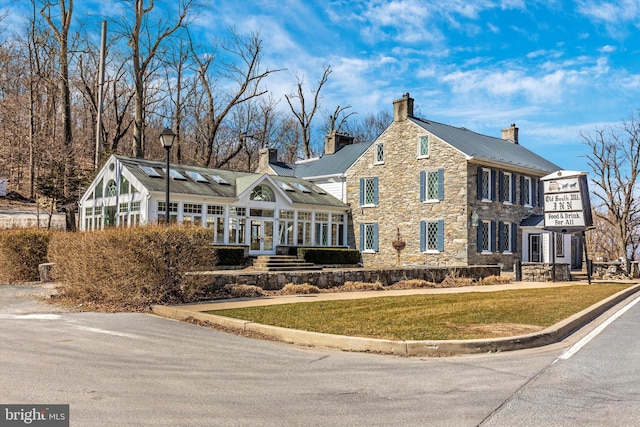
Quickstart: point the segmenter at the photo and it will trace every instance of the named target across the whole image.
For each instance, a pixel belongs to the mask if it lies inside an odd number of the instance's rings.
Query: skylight
[[[173,169],[170,169],[169,173],[172,179],[177,180],[186,180],[186,178],[179,172]],[[164,169],[165,171],[166,173],[166,169]]]
[[[209,177],[217,183],[219,184],[226,185],[230,185],[230,183],[228,182],[223,178],[219,175],[215,174],[209,174]]]
[[[291,186],[286,183],[282,181],[276,181],[279,186],[283,189],[287,191],[296,191]]]
[[[147,176],[152,177],[161,177],[161,176],[153,167],[140,165],[139,167],[145,172]]]
[[[208,183],[208,182],[200,173],[193,171],[185,171],[185,172],[190,178],[196,182]]]
[[[294,186],[305,193],[311,193],[311,190],[305,186],[299,183],[296,182],[291,184]]]

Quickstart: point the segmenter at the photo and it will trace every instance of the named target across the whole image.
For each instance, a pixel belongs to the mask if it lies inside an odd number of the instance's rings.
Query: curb
[[[284,328],[216,315],[194,310],[192,306],[152,306],[152,312],[157,315],[181,321],[194,320],[234,330],[257,333],[283,342],[308,346],[329,348],[357,352],[368,352],[404,356],[447,356],[502,352],[540,347],[559,342],[640,291],[640,285],[635,285],[609,297],[554,325],[541,331],[524,335],[500,338],[464,340],[425,340],[417,341],[403,340],[399,341],[328,334]]]

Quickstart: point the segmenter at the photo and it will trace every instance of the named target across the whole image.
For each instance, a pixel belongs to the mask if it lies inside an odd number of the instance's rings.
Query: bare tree
[[[344,107],[337,106],[333,114],[329,115],[327,118],[326,134],[328,134],[334,130],[338,132],[342,131],[343,126],[347,125],[347,120],[352,116],[357,114],[356,112],[352,112],[346,113],[346,110],[353,108],[349,105]]]
[[[635,254],[633,246],[639,234],[640,218],[640,204],[637,197],[640,169],[640,123],[632,113],[629,120],[623,122],[621,126],[598,129],[589,134],[580,134],[592,151],[587,156],[588,163],[594,174],[590,181],[596,186],[592,194],[600,201],[601,209],[596,210],[595,215],[612,226],[616,231],[616,238],[618,245],[618,255],[633,261]]]
[[[307,107],[303,90],[303,79],[297,78],[297,92],[294,94],[284,95],[287,101],[291,110],[298,122],[301,130],[302,146],[304,153],[304,158],[308,160],[311,156],[311,151],[310,147],[311,141],[311,127],[314,116],[319,106],[319,100],[320,92],[332,71],[330,66],[324,67],[322,76],[318,82],[316,89],[311,91],[313,95],[313,102],[310,109]],[[297,99],[299,104],[299,108],[295,108],[291,99]]]
[[[197,163],[203,166],[224,167],[243,149],[243,140],[239,138],[229,138],[217,141],[218,132],[224,121],[232,110],[242,104],[268,93],[261,85],[266,76],[282,70],[261,70],[260,63],[263,48],[259,33],[253,33],[246,39],[242,38],[231,29],[231,40],[221,46],[228,60],[219,59],[219,69],[213,70],[215,55],[199,53],[193,43],[191,48],[196,66],[199,86],[200,98],[204,106],[196,134],[199,140],[197,144],[202,147],[201,157]],[[227,93],[215,91],[215,81],[221,78],[235,82],[234,88]],[[219,141],[222,145],[217,151],[218,157],[213,161],[214,149]],[[239,136],[243,129],[236,133]]]
[[[62,113],[64,156],[65,154],[64,169],[63,194],[65,198],[70,198],[72,189],[71,186],[71,181],[74,171],[74,156],[72,144],[71,93],[69,78],[69,58],[68,54],[69,42],[69,32],[73,9],[73,0],[59,0],[60,26],[53,22],[51,15],[51,9],[55,4],[51,2],[45,3],[40,12],[48,24],[52,31],[58,44],[58,60],[59,78],[58,83],[61,101]]]
[[[154,8],[154,0],[149,0],[145,6],[145,0],[128,0],[135,12],[133,26],[124,28],[131,51],[131,58],[133,66],[133,80],[135,89],[134,102],[134,126],[133,131],[132,154],[136,157],[144,157],[144,136],[146,109],[148,104],[147,93],[150,78],[157,66],[157,55],[162,54],[161,47],[173,34],[185,25],[192,0],[181,0],[178,6],[177,18],[172,25],[165,20],[160,20],[152,25],[149,21],[149,16]],[[154,32],[154,28],[160,29]]]

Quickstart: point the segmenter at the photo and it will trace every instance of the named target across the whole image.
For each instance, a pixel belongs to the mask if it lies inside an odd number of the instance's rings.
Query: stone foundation
[[[522,281],[535,282],[546,282],[553,281],[553,268],[554,264],[546,263],[522,263],[521,267],[522,275]],[[571,281],[570,268],[570,264],[555,264],[555,281]]]
[[[287,284],[301,284],[305,283],[322,288],[329,288],[339,286],[348,281],[361,282],[379,282],[384,286],[403,280],[419,279],[439,283],[449,274],[454,274],[459,277],[467,277],[478,279],[494,275],[499,276],[501,272],[499,266],[469,266],[471,267],[441,268],[406,268],[384,269],[343,269],[316,271],[282,272],[243,272],[227,273],[218,271],[191,273],[184,280],[184,287],[208,288],[214,290],[219,289],[228,284],[242,284],[258,286],[266,290],[277,290],[282,288]]]

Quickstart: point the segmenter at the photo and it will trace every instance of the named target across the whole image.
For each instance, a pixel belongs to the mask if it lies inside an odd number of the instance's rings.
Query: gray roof
[[[524,227],[528,227],[543,226],[544,224],[544,215],[533,214],[521,220],[520,226]]]
[[[562,168],[534,153],[521,145],[500,138],[488,136],[476,133],[465,128],[460,128],[422,119],[410,117],[409,120],[465,154],[477,160],[503,163],[547,173],[554,172]]]
[[[236,198],[265,175],[260,174],[202,167],[179,164],[171,164],[170,168],[182,174],[186,179],[182,180],[173,178],[170,185],[170,193],[199,195],[213,197]],[[151,192],[165,191],[166,176],[163,170],[166,166],[166,162],[121,156],[114,156],[141,184]],[[312,191],[305,191],[293,186],[285,192],[294,203],[329,206],[344,208],[349,208],[343,202],[311,183],[302,179],[291,177],[269,176],[274,182],[297,183],[302,185]],[[188,176],[185,172],[197,172],[208,182],[196,182]],[[140,166],[152,167],[160,176],[151,178]],[[229,184],[218,183],[209,175],[218,175]]]
[[[360,143],[345,145],[333,154],[326,154],[319,158],[314,160],[304,161],[296,164],[276,163],[270,163],[270,167],[280,176],[291,176],[307,178],[323,176],[340,175],[346,172],[362,155],[367,149],[371,146],[372,142]]]

